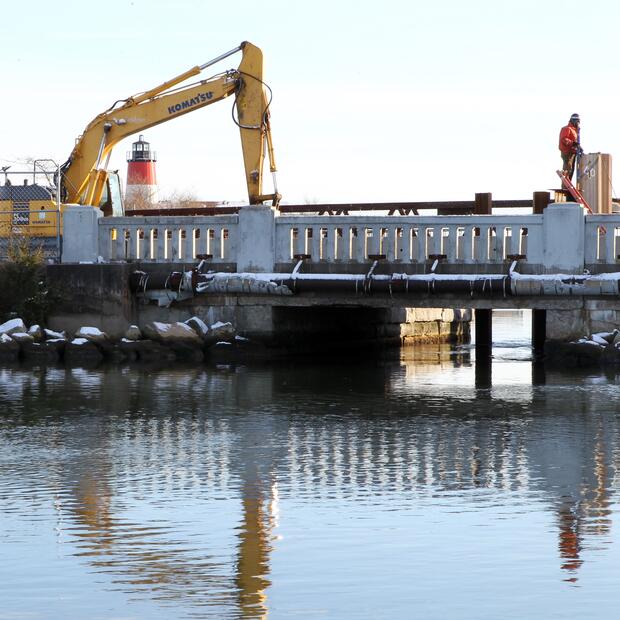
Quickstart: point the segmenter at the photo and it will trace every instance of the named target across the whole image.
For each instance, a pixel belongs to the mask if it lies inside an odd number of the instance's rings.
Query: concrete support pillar
[[[237,271],[241,273],[246,272],[254,273],[267,272],[273,272],[275,264],[275,220],[273,208],[264,206],[243,207],[239,212],[237,246]]]
[[[546,318],[547,310],[532,309],[532,316],[531,324],[532,332],[532,345],[535,358],[540,358],[544,353],[544,348],[546,337]]]
[[[583,208],[578,203],[569,202],[549,205],[543,212],[543,265],[546,273],[558,273],[579,274],[583,273],[585,258],[585,217]]]
[[[98,219],[104,215],[101,210],[92,206],[66,205],[63,212],[62,229],[62,246],[61,263],[97,262],[99,254],[99,242]]]

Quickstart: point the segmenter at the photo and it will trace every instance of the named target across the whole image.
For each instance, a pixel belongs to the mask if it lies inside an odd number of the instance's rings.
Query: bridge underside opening
[[[493,346],[498,344],[502,346],[513,341],[517,334],[523,334],[529,332],[531,336],[531,344],[534,355],[538,357],[543,356],[547,334],[547,309],[519,309],[509,310],[475,309],[474,314],[474,325],[476,358],[480,359],[491,356]]]
[[[430,308],[421,309],[403,308],[336,307],[317,306],[313,307],[273,307],[274,338],[276,345],[305,350],[356,349],[365,348],[393,348],[423,342],[469,342],[471,312]]]

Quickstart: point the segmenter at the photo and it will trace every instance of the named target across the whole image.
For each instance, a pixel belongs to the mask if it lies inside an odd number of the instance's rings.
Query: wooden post
[[[474,215],[492,215],[492,193],[476,193],[475,198]]]
[[[533,193],[533,214],[542,214],[544,209],[547,207],[550,202],[550,193],[545,191],[539,191]]]
[[[533,309],[532,312],[531,326],[532,334],[532,345],[535,358],[541,358],[544,354],[544,349],[546,337],[546,310],[537,309]]]
[[[475,309],[475,343],[476,357],[480,351],[483,355],[490,356],[492,347],[492,309]]]
[[[491,374],[492,364],[491,360],[492,346],[492,309],[475,309],[475,386],[484,388],[491,386]]]
[[[546,370],[545,365],[543,361],[534,359],[532,362],[532,385],[546,385]]]

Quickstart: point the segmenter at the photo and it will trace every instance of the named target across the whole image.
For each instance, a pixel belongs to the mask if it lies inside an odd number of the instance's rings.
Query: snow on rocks
[[[24,332],[13,332],[10,337],[17,342],[21,344],[28,343],[34,343],[34,337],[28,333]]]
[[[203,340],[207,338],[209,332],[209,328],[203,320],[198,317],[194,316],[187,320],[185,324],[189,325]]]
[[[585,336],[569,343],[561,348],[563,354],[572,358],[575,358],[577,362],[588,363],[620,363],[620,330],[615,330],[612,332],[600,332]]]
[[[146,324],[143,329],[144,335],[148,338],[162,343],[173,344],[177,343],[182,344],[194,344],[197,346],[202,346],[202,339],[188,324],[179,322],[173,323],[150,322]]]
[[[27,332],[27,329],[22,319],[20,318],[14,318],[0,325],[0,334],[5,334],[10,335],[13,333],[20,333]]]
[[[65,332],[59,332],[48,329],[43,330],[46,341],[47,340],[57,339],[66,340],[66,336]]]
[[[75,339],[82,339],[99,344],[101,343],[108,342],[108,336],[102,331],[95,327],[81,327],[75,334]]]
[[[235,339],[236,331],[230,322],[220,322],[218,321],[210,326],[209,331],[209,339],[213,342],[217,342],[224,341],[228,342]]]
[[[142,333],[139,327],[135,325],[131,325],[125,332],[124,339],[128,341],[137,341],[142,339]]]
[[[35,342],[41,342],[45,337],[44,333],[40,325],[33,325],[28,329],[28,333],[32,336]]]
[[[0,361],[15,361],[20,359],[40,363],[55,363],[62,361],[70,365],[93,365],[105,360],[112,362],[135,361],[160,364],[180,360],[193,363],[201,363],[206,355],[215,355],[215,350],[225,347],[234,354],[237,349],[245,350],[254,346],[246,338],[237,335],[234,326],[229,322],[218,321],[209,326],[202,318],[194,316],[184,322],[167,323],[161,322],[151,322],[141,327],[131,324],[122,338],[112,339],[105,332],[94,326],[84,326],[68,336],[63,332],[56,331],[36,325],[27,328],[22,319],[12,319],[0,326]]]

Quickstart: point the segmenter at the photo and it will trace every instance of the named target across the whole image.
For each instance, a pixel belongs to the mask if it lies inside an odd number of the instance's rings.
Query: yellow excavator
[[[246,41],[235,48],[200,66],[196,66],[148,91],[115,102],[110,108],[93,119],[79,137],[69,159],[58,169],[60,196],[54,196],[54,192],[35,184],[20,186],[0,185],[0,237],[16,232],[38,237],[55,236],[58,230],[57,213],[59,205],[61,213],[67,203],[100,207],[105,215],[124,215],[120,182],[117,173],[108,171],[107,166],[114,146],[123,139],[131,135],[209,105],[234,95],[233,117],[240,130],[249,205],[269,204],[277,208],[280,200],[275,177],[276,169],[270,126],[270,90],[263,80],[263,55],[259,48]],[[211,66],[240,51],[243,56],[238,67],[188,85],[180,85]],[[263,166],[266,153],[273,176],[274,194],[263,194]]]

